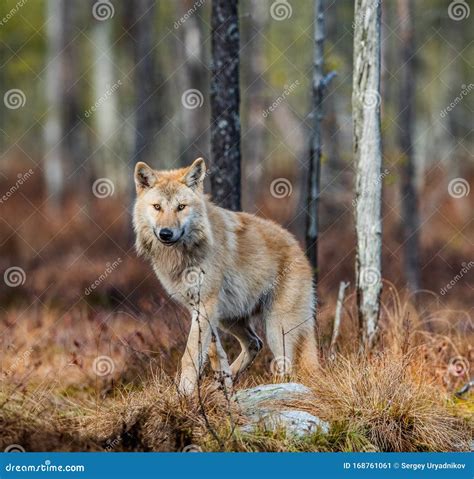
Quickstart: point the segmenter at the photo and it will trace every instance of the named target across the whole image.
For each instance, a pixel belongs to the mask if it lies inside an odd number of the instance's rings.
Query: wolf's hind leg
[[[311,346],[315,345],[314,332],[314,320],[312,292],[310,288],[302,288],[298,290],[296,286],[292,288],[281,288],[275,298],[270,311],[265,316],[265,327],[268,344],[274,356],[271,368],[273,373],[281,378],[290,374],[296,368],[295,359],[297,347],[301,342],[306,345],[304,353]]]
[[[263,348],[263,343],[256,333],[249,320],[238,319],[235,322],[227,321],[224,325],[220,326],[239,340],[241,351],[239,355],[230,366],[234,379],[246,369],[254,360],[258,353]]]
[[[209,358],[212,370],[217,373],[218,377],[218,381],[229,391],[232,387],[232,376],[231,369],[229,365],[227,354],[223,348],[217,331],[213,329],[211,342],[209,350]]]
[[[274,356],[271,367],[271,371],[277,376],[282,378],[291,373],[294,364],[295,336],[294,332],[286,330],[284,322],[275,312],[269,315],[266,324],[266,336],[268,344]]]

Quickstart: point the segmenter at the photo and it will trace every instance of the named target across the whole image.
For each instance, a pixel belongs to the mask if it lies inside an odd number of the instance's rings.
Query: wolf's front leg
[[[211,320],[208,314],[203,311],[194,310],[192,316],[191,329],[188,338],[185,351],[181,361],[181,375],[179,385],[179,391],[186,395],[191,395],[194,391],[196,387],[208,356],[208,352],[212,334]]]

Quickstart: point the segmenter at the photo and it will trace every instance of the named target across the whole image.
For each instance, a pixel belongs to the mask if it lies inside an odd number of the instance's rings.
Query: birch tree
[[[239,109],[240,103],[239,80],[239,46],[240,40],[238,14],[238,0],[213,0],[212,5],[211,23],[212,37],[211,41],[212,55],[211,82],[210,92],[211,102],[211,153],[212,173],[210,177],[213,200],[220,206],[234,210],[241,210],[241,177],[240,118]]]
[[[399,134],[399,146],[402,157],[400,172],[401,181],[400,186],[403,232],[404,264],[405,275],[408,287],[413,292],[420,290],[419,249],[418,232],[419,228],[418,197],[415,184],[416,180],[415,175],[413,141],[415,106],[415,89],[414,56],[415,50],[413,21],[412,16],[413,4],[412,0],[398,0],[397,4],[400,29],[400,68],[401,74],[399,104],[399,118],[398,122]]]
[[[355,0],[353,89],[352,97],[353,119],[353,145],[356,168],[356,195],[355,218],[357,240],[356,263],[356,285],[360,331],[363,344],[370,347],[375,341],[377,334],[382,285],[381,266],[382,232],[381,210],[382,188],[381,168],[382,162],[380,113],[380,44],[381,2],[370,0]]]
[[[265,86],[264,75],[267,67],[265,55],[265,46],[263,33],[268,22],[269,13],[268,5],[260,0],[251,0],[249,26],[246,38],[241,41],[248,46],[250,55],[247,61],[249,77],[246,82],[248,86],[245,95],[247,118],[246,117],[247,129],[245,136],[246,140],[242,146],[244,161],[242,165],[245,180],[242,185],[244,198],[244,210],[256,209],[255,202],[264,170],[265,143],[266,137],[265,119],[263,115],[265,108]]]
[[[64,134],[64,129],[61,112],[61,85],[62,57],[61,53],[62,41],[62,14],[64,7],[64,0],[48,0],[46,4],[47,26],[47,48],[45,89],[46,89],[47,110],[44,128],[44,177],[49,205],[55,209],[59,208],[64,192],[64,180],[65,170],[62,157],[61,145]]]
[[[321,124],[323,116],[323,102],[324,92],[326,87],[335,74],[335,71],[324,76],[324,51],[325,29],[324,10],[325,12],[325,0],[315,0],[314,5],[314,17],[315,21],[314,40],[314,52],[313,69],[312,92],[313,101],[312,108],[312,115],[313,125],[310,149],[309,168],[309,178],[307,209],[306,242],[306,247],[308,256],[313,269],[314,278],[317,283],[318,276],[318,260],[317,256],[319,229],[319,208],[321,165],[322,145],[322,137]]]
[[[114,53],[112,47],[112,32],[113,24],[111,18],[103,21],[96,21],[93,26],[92,33],[92,53],[94,61],[92,75],[93,99],[100,102],[93,114],[93,126],[98,145],[96,155],[96,172],[109,178],[116,184],[120,177],[120,169],[116,166],[115,145],[118,135],[118,101],[117,94],[112,94],[114,87],[118,85],[117,75],[114,64]]]

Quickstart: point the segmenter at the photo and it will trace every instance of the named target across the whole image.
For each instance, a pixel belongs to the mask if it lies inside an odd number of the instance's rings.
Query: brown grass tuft
[[[339,430],[339,447],[343,450],[375,450],[399,452],[468,450],[469,433],[463,420],[453,414],[448,398],[443,392],[432,383],[429,377],[423,370],[423,364],[414,360],[411,355],[397,356],[392,353],[382,353],[371,357],[356,355],[349,357],[338,356],[334,361],[318,367],[313,376],[304,378],[304,382],[314,391],[315,399],[311,404],[301,402],[298,406],[330,422],[335,430]]]
[[[202,450],[224,450],[238,425],[243,423],[235,405],[229,401],[221,391],[212,391],[212,383],[208,382],[201,384],[198,397],[188,398],[178,394],[176,386],[170,378],[163,374],[155,377],[139,391],[125,392],[120,396],[104,401],[97,410],[91,411],[81,424],[81,430],[96,438],[104,449],[152,451],[181,451],[186,448],[197,447]]]

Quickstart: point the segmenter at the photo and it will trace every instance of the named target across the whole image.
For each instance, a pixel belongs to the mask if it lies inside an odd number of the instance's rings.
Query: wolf
[[[149,259],[158,278],[170,296],[182,303],[191,312],[191,326],[181,364],[179,391],[189,396],[195,391],[207,360],[229,386],[253,361],[264,345],[255,327],[261,322],[269,348],[273,354],[272,371],[278,375],[289,373],[298,355],[300,368],[311,368],[317,360],[317,345],[315,335],[315,297],[312,279],[312,269],[297,241],[290,233],[274,222],[243,212],[234,212],[215,205],[204,192],[206,169],[205,161],[199,157],[187,168],[159,171],[142,162],[136,164],[134,176],[136,195],[133,217],[137,253]],[[241,352],[230,366],[219,338],[219,330],[228,332],[240,342]]]

